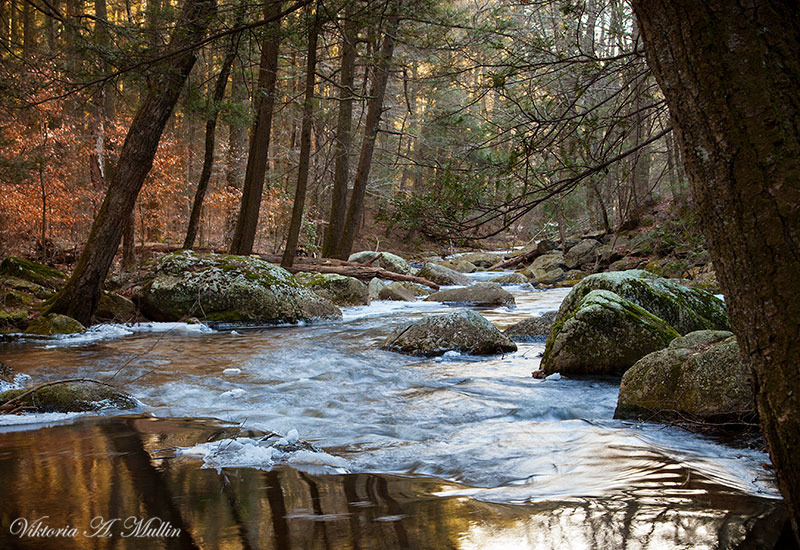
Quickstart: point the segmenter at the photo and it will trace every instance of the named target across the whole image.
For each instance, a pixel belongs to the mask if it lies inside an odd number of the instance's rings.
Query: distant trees
[[[800,537],[800,404],[800,269],[800,79],[800,6],[795,2],[756,1],[745,3],[711,0],[701,3],[685,0],[634,0],[633,4],[640,23],[650,66],[660,83],[669,105],[711,251],[742,353],[752,362],[761,424],[798,541]]]

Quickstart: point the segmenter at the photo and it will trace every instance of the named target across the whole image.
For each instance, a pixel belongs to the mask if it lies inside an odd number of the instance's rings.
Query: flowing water
[[[762,452],[728,447],[674,427],[612,420],[619,380],[536,380],[530,375],[538,366],[544,342],[523,343],[514,354],[482,358],[453,354],[437,359],[416,358],[378,350],[379,345],[397,325],[451,309],[439,303],[378,302],[344,310],[344,321],[325,324],[216,332],[198,325],[170,324],[106,327],[64,340],[2,344],[2,361],[40,381],[71,376],[109,379],[142,401],[142,415],[96,418],[49,415],[23,419],[0,416],[0,471],[12,497],[0,503],[0,543],[42,549],[54,542],[16,537],[5,527],[17,517],[51,516],[51,525],[87,525],[93,517],[157,516],[180,526],[182,537],[141,539],[72,537],[51,546],[83,548],[197,547],[220,548],[766,548],[772,545],[785,516]],[[568,290],[536,291],[524,285],[506,287],[516,295],[517,307],[479,310],[501,329],[523,318],[558,308]],[[291,445],[297,436],[320,449],[276,451],[258,439],[267,432],[277,432]]]

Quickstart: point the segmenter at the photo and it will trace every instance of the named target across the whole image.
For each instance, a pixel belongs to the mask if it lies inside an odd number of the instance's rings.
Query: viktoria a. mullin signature
[[[124,538],[160,538],[177,537],[182,533],[180,529],[173,526],[169,521],[165,521],[157,517],[143,518],[132,516],[125,518],[113,518],[107,519],[101,516],[97,516],[91,520],[88,529],[81,529],[67,525],[58,527],[54,527],[46,523],[50,516],[44,516],[30,521],[26,518],[17,518],[9,525],[9,533],[20,538],[26,537],[41,538],[75,538],[79,537],[92,538],[106,538],[116,536]]]

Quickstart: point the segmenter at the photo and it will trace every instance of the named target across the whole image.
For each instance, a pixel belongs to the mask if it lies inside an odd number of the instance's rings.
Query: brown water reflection
[[[0,434],[0,476],[4,489],[0,507],[0,548],[117,549],[184,548],[231,549],[377,549],[600,548],[772,548],[785,516],[779,502],[739,493],[687,472],[682,490],[659,491],[657,483],[600,499],[576,499],[519,506],[486,503],[471,498],[435,496],[461,487],[441,480],[368,474],[314,475],[283,467],[269,472],[250,469],[231,469],[221,472],[200,468],[199,461],[182,458],[157,459],[166,447],[194,445],[223,430],[229,438],[234,429],[187,419],[156,419],[138,416],[91,419],[39,430],[12,431]],[[125,538],[123,525],[114,524],[108,537],[83,537],[96,518],[158,518],[181,531],[178,537]],[[58,538],[16,537],[8,530],[16,518],[34,519],[44,516],[49,527],[76,527],[78,535]]]

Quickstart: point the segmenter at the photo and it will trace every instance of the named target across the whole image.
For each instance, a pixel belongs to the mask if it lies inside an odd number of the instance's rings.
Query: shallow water
[[[538,368],[543,343],[522,344],[514,354],[485,358],[458,356],[430,360],[381,351],[377,348],[393,328],[407,321],[451,310],[443,304],[378,302],[370,306],[345,309],[342,323],[219,332],[182,324],[107,328],[92,335],[59,341],[3,344],[2,361],[41,380],[74,375],[109,379],[142,400],[144,412],[160,417],[218,418],[244,427],[287,434],[292,430],[326,452],[305,463],[279,467],[276,474],[227,466],[269,469],[274,463],[249,447],[217,454],[194,446],[204,440],[187,436],[184,446],[193,455],[150,462],[180,465],[181,474],[207,496],[219,490],[217,468],[243,480],[238,489],[258,488],[265,476],[280,476],[284,495],[296,484],[309,490],[303,475],[330,493],[346,491],[349,483],[374,483],[401,494],[412,511],[402,513],[410,519],[429,506],[443,516],[450,543],[441,546],[424,533],[413,548],[486,547],[478,541],[489,532],[519,538],[523,547],[611,547],[594,540],[587,526],[594,525],[613,540],[629,540],[629,547],[695,547],[693,540],[716,547],[735,523],[742,541],[755,523],[780,514],[780,501],[769,474],[762,468],[768,457],[758,451],[733,449],[674,428],[612,420],[619,380],[534,380],[530,373]],[[7,426],[0,447],[16,448],[31,439],[50,438],[55,431],[99,446],[97,430],[117,429],[135,439],[144,420],[119,425],[123,420],[77,421],[72,425],[33,431],[31,425]],[[517,307],[479,310],[501,329],[527,316],[557,309],[568,290],[536,291],[526,286],[507,286],[517,298]],[[365,521],[363,514],[351,511],[346,496],[326,514],[346,514],[352,531],[353,514]],[[372,519],[365,539],[350,533],[348,547],[373,547]],[[85,459],[79,443],[57,455],[78,465]],[[403,528],[424,532],[439,529],[417,518]],[[159,438],[178,429],[166,421],[152,423]],[[38,458],[19,455],[15,460],[48,462],[47,453],[34,444]],[[673,543],[657,546],[662,521]],[[540,525],[559,531],[534,543]],[[614,530],[621,518],[628,518],[626,531]],[[180,429],[195,436],[200,428],[194,424]],[[312,520],[291,516],[292,525]],[[485,525],[475,519],[488,509]],[[375,505],[392,515],[384,500]],[[171,498],[186,497],[179,486]],[[573,546],[559,546],[560,536]]]

